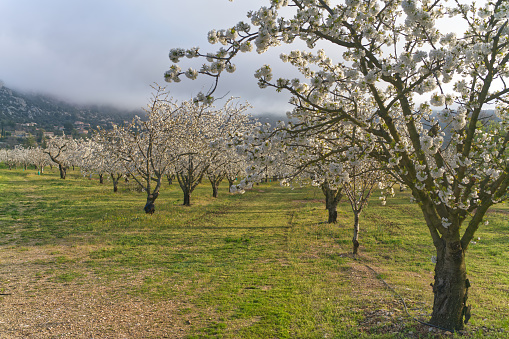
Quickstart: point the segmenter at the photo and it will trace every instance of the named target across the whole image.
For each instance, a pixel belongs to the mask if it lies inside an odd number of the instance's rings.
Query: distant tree
[[[22,145],[26,148],[33,147],[37,146],[36,138],[34,136],[30,135],[28,137],[24,139]]]
[[[44,153],[44,152],[43,148],[39,147],[34,147],[36,148],[30,148],[29,151],[29,155],[30,161],[33,165],[37,167],[39,174],[43,175],[44,171],[44,167],[48,165],[51,161],[51,160],[48,155],[49,154]]]
[[[144,209],[146,213],[151,214],[155,212],[155,202],[159,195],[163,176],[167,174],[171,165],[176,161],[175,147],[180,140],[180,123],[177,117],[182,108],[169,98],[164,88],[159,86],[153,86],[154,92],[152,99],[145,110],[147,115],[146,120],[136,116],[130,123],[123,126],[114,125],[112,130],[101,130],[98,141],[107,153],[113,155],[115,159],[121,163],[127,174],[137,182],[140,187],[148,195]]]
[[[63,123],[64,131],[64,133],[68,135],[72,135],[72,133],[74,129],[74,124],[71,122],[68,121]]]
[[[81,171],[86,175],[91,175],[95,173],[99,175],[100,184],[104,183],[105,176],[111,178],[113,186],[113,191],[117,193],[119,180],[127,174],[124,162],[123,162],[117,158],[116,154],[112,153],[110,149],[104,145],[106,144],[105,136],[99,133],[94,136],[94,139],[82,140],[79,144],[79,155],[80,159],[79,164]]]
[[[61,179],[65,179],[68,168],[72,165],[72,158],[73,154],[76,150],[76,143],[73,139],[69,139],[64,136],[60,137],[53,137],[49,139],[47,147],[44,149],[44,153],[48,154],[52,161],[58,165]]]
[[[42,144],[44,137],[45,139],[44,134],[45,130],[41,128],[37,130],[36,135],[36,141],[38,144]]]
[[[236,133],[242,133],[248,129],[250,125],[249,118],[241,113],[247,109],[248,105],[236,105],[231,98],[222,108],[217,108],[207,104],[197,105],[192,102],[182,102],[182,116],[180,117],[182,132],[186,137],[176,146],[177,160],[174,164],[174,171],[184,195],[184,205],[189,207],[191,195],[194,190],[207,174],[213,189],[213,196],[217,196],[217,187],[225,176],[226,166],[236,159],[229,148],[230,140]]]

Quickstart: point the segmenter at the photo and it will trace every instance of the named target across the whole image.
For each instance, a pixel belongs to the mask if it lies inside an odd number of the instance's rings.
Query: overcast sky
[[[171,64],[168,55],[170,48],[200,46],[203,52],[214,51],[218,46],[208,44],[206,38],[208,30],[227,28],[242,20],[248,20],[245,15],[248,10],[258,8],[268,1],[256,0],[230,2],[226,0],[106,0],[1,0],[0,5],[0,79],[7,87],[17,90],[50,94],[69,101],[82,104],[108,104],[127,109],[137,109],[147,104],[150,97],[150,85],[155,82],[165,86],[163,75]],[[242,101],[248,100],[254,107],[251,113],[274,113],[283,114],[292,107],[287,104],[288,96],[277,94],[272,89],[258,90],[253,73],[257,68],[276,59],[280,52],[276,50],[261,56],[255,53],[245,54],[236,62],[237,72],[224,76],[217,95],[240,96]],[[210,79],[191,81],[184,78],[180,84],[168,84],[168,88],[175,98],[185,100],[210,87]],[[182,64],[183,69],[191,65]],[[195,62],[194,67],[200,68]]]

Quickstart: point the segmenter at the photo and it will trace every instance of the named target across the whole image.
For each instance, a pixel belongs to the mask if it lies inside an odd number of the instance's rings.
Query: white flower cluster
[[[181,70],[181,68],[177,65],[175,64],[171,66],[169,70],[165,72],[164,77],[166,82],[180,82],[181,80],[179,77]]]
[[[260,88],[264,88],[267,86],[267,82],[271,81],[272,79],[272,70],[270,66],[271,65],[264,65],[264,66],[258,69],[254,74],[255,78],[259,79],[258,84]]]

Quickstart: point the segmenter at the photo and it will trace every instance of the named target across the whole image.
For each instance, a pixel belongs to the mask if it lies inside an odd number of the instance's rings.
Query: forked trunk
[[[120,177],[121,176],[117,176],[117,178],[114,174],[110,173],[111,179],[112,177],[113,187],[113,191],[116,192],[118,191],[118,184]]]
[[[341,199],[342,195],[337,189],[331,189],[328,183],[326,182],[321,186],[322,192],[325,194],[326,208],[328,211],[328,223],[337,223],[337,205]]]
[[[208,175],[208,178],[211,184],[213,192],[212,196],[215,198],[219,197],[218,196],[218,188],[224,177],[225,176],[219,175]]]
[[[65,179],[66,177],[66,173],[67,167],[65,166],[59,165],[60,177],[61,179]]]
[[[466,276],[465,254],[462,248],[460,241],[452,242],[446,242],[444,239],[442,247],[437,249],[437,261],[435,269],[435,281],[433,285],[434,301],[432,316],[430,322],[432,324],[451,331],[457,330],[461,330],[468,321],[470,317],[470,306],[466,306],[470,284]]]
[[[358,254],[358,249],[360,245],[358,241],[359,235],[359,218],[360,212],[356,211],[354,211],[354,229],[352,242],[353,244],[353,254],[356,255]]]
[[[158,193],[153,193],[155,194],[149,194],[147,197],[147,202],[144,208],[144,211],[148,214],[153,214],[155,211],[155,200],[157,199],[158,195]]]

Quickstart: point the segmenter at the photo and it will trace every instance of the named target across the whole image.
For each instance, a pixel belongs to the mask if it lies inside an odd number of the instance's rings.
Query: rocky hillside
[[[0,121],[4,127],[12,127],[16,124],[30,123],[35,122],[38,127],[48,130],[52,130],[55,126],[61,126],[67,123],[73,123],[79,120],[92,126],[109,126],[111,122],[120,123],[125,120],[129,120],[136,114],[144,114],[141,112],[126,112],[115,108],[102,106],[81,106],[70,104],[48,96],[36,94],[24,94],[10,89],[0,82]]]

